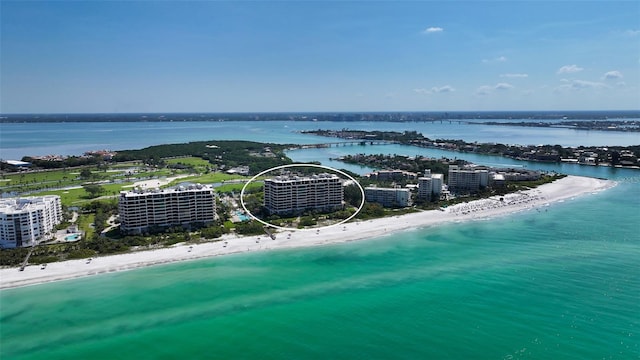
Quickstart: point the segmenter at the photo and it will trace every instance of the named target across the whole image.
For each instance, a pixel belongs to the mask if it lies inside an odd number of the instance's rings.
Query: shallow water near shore
[[[640,205],[638,198],[628,196],[638,189],[638,181],[624,178],[614,189],[502,218],[417,229],[382,238],[330,246],[240,254],[1,291],[0,359],[138,358],[262,358],[273,359],[328,358],[564,358],[635,358],[640,351],[638,335],[640,304],[638,217],[631,210]]]

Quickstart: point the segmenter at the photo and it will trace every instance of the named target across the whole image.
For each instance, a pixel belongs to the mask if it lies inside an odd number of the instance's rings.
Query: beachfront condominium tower
[[[29,246],[35,245],[39,242],[53,237],[55,226],[62,222],[63,217],[60,197],[56,195],[49,195],[40,197],[12,198],[0,199],[0,247],[5,248],[11,248]]]
[[[439,199],[442,191],[443,179],[443,174],[431,174],[430,170],[425,171],[425,176],[418,178],[418,198],[423,199],[430,201],[434,199]]]
[[[271,214],[277,214],[294,213],[309,210],[331,211],[343,208],[344,191],[341,179],[337,175],[324,173],[307,176],[284,175],[264,180],[264,205]]]
[[[120,193],[118,206],[121,232],[131,234],[147,232],[150,228],[164,228],[174,226],[180,226],[187,227],[196,223],[206,224],[214,221],[216,214],[215,194],[212,186],[197,184],[186,186],[180,186],[168,189],[136,189],[132,191]]]
[[[448,185],[450,190],[454,192],[476,192],[481,188],[485,188],[488,184],[489,174],[487,169],[477,169],[465,167],[461,167],[456,165],[450,165],[448,172]]]

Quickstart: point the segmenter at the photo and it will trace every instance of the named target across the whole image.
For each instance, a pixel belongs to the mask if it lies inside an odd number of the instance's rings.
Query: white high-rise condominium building
[[[60,197],[56,195],[50,195],[41,197],[12,198],[0,199],[0,247],[7,248],[21,247],[34,245],[53,236],[55,226],[62,222],[63,217]]]
[[[432,194],[437,198],[439,198],[442,193],[442,190],[444,182],[444,174],[435,173],[431,175]]]
[[[443,174],[436,174],[438,173],[431,174],[431,170],[427,170],[424,177],[420,177],[418,180],[418,198],[429,200],[432,200],[432,198],[438,199],[442,191],[443,178]]]
[[[292,213],[311,209],[327,211],[343,208],[344,191],[341,179],[337,175],[325,173],[308,176],[278,176],[264,181],[264,206],[273,214]]]
[[[136,190],[128,192],[121,192],[119,199],[120,230],[125,233],[141,233],[153,227],[187,226],[194,223],[208,223],[215,220],[216,212],[215,196],[213,188],[207,185],[196,184],[188,186],[181,186],[169,189]]]

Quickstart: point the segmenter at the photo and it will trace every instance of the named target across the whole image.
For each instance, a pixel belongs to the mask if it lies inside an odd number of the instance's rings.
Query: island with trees
[[[640,169],[640,145],[630,146],[590,146],[564,147],[560,145],[515,145],[496,143],[489,143],[467,142],[462,140],[440,139],[430,139],[415,131],[396,132],[390,131],[366,131],[346,129],[338,130],[318,130],[301,131],[304,133],[327,137],[354,140],[361,140],[364,144],[368,141],[388,141],[406,145],[454,151],[484,154],[502,156],[519,160],[542,162],[573,163],[584,165],[594,165],[620,167]]]
[[[565,120],[561,121],[522,121],[518,122],[508,121],[498,122],[492,121],[473,124],[485,125],[508,126],[531,127],[564,128],[579,130],[613,131],[618,132],[640,132],[640,121],[636,120],[590,120],[574,121]]]

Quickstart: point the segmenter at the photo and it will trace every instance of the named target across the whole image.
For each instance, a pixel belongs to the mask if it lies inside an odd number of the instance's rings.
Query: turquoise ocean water
[[[591,167],[513,162],[513,165],[615,179],[619,184],[615,188],[541,208],[496,219],[417,229],[375,239],[330,246],[235,255],[167,265],[41,285],[0,291],[0,359],[221,359],[226,358],[269,359],[640,359],[640,171]],[[315,158],[323,161],[343,151],[363,152],[346,147],[292,153],[295,159]],[[485,163],[512,163],[506,159],[456,153],[447,154]],[[432,150],[381,146],[378,152],[410,153]],[[282,129],[280,139],[300,137]],[[258,124],[255,131],[259,133],[264,125]],[[565,141],[581,141],[574,137]]]

